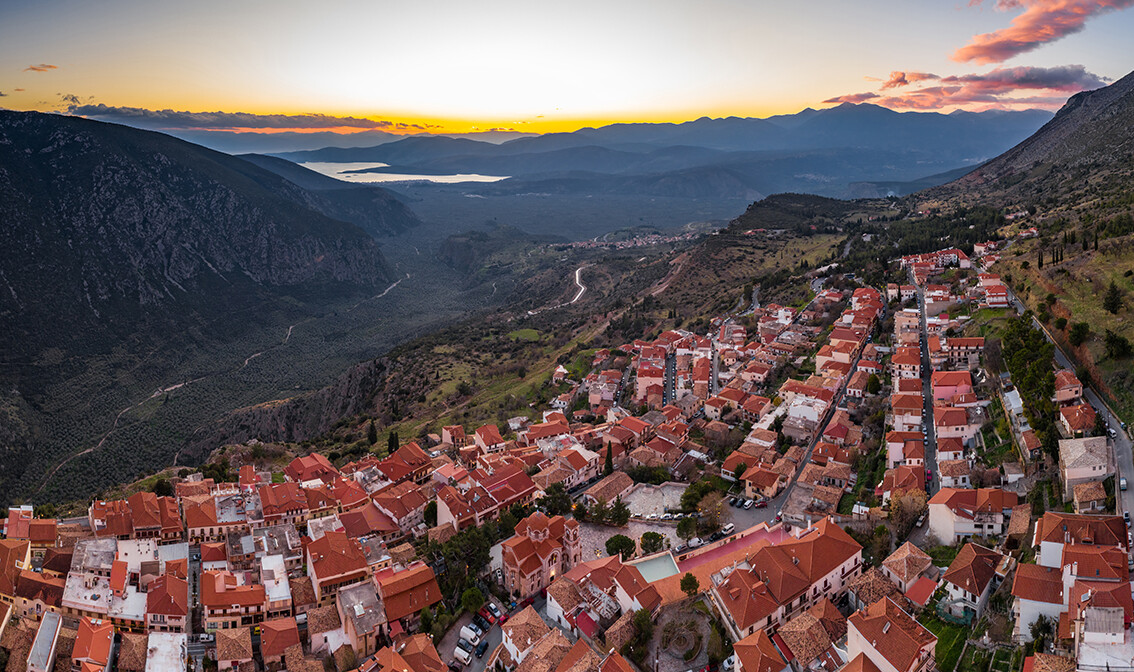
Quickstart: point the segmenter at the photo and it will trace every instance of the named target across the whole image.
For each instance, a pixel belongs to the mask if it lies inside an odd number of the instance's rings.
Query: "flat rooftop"
[[[147,645],[146,672],[169,672],[175,670],[185,670],[187,662],[187,650],[188,638],[186,634],[178,633],[163,633],[155,632],[149,634]]]
[[[67,575],[62,602],[63,606],[92,613],[105,614],[112,617],[140,621],[144,620],[147,603],[145,593],[140,593],[135,586],[127,586],[125,596],[120,598],[113,595],[108,578],[91,574],[71,572]]]
[[[53,656],[55,644],[57,640],[61,623],[61,618],[58,614],[48,611],[43,616],[28,657],[28,667],[33,666],[39,669],[48,669],[50,663]]]
[[[271,602],[284,601],[290,602],[291,598],[290,586],[284,556],[277,554],[265,556],[261,560],[261,582],[265,589],[267,600]]]
[[[84,539],[77,542],[74,548],[71,571],[83,571],[109,574],[115,557],[118,541],[113,538],[104,538],[102,539]]]

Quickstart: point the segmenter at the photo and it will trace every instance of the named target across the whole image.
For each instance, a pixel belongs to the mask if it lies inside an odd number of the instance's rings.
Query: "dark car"
[[[478,659],[483,657],[488,648],[488,643],[487,639],[481,641],[476,647],[475,651],[475,655]]]
[[[718,531],[711,534],[710,539],[712,541],[716,541],[720,539],[724,536],[722,532]]]
[[[451,660],[447,665],[448,669],[452,672],[463,672],[463,666],[455,660]]]
[[[473,615],[473,621],[483,632],[487,633],[490,628],[490,623],[482,616],[478,613]]]

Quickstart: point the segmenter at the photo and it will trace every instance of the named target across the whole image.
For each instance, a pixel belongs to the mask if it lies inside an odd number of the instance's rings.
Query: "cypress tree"
[[[390,433],[388,437],[388,453],[393,454],[397,450],[399,446],[399,442],[398,435],[396,431]]]
[[[373,446],[378,440],[376,427],[373,419],[371,419],[369,423],[367,433],[367,437],[369,445]]]

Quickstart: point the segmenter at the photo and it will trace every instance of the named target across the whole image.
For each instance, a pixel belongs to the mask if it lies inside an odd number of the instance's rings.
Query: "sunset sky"
[[[617,121],[682,121],[705,116],[765,116],[844,102],[870,102],[904,110],[1058,107],[1071,93],[1104,85],[1133,69],[1134,0],[892,0],[819,0],[792,2],[703,0],[593,1],[551,3],[420,0],[416,2],[272,2],[195,0],[188,2],[8,1],[0,9],[0,108],[75,113],[154,128],[289,130],[335,129],[454,132],[500,128],[526,132],[559,131]]]

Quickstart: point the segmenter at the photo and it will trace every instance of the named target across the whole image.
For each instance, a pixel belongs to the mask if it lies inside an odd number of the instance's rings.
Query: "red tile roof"
[[[422,563],[416,563],[407,569],[396,571],[386,570],[375,577],[386,610],[387,620],[391,622],[419,612],[424,608],[440,601],[442,596],[432,568]]]

